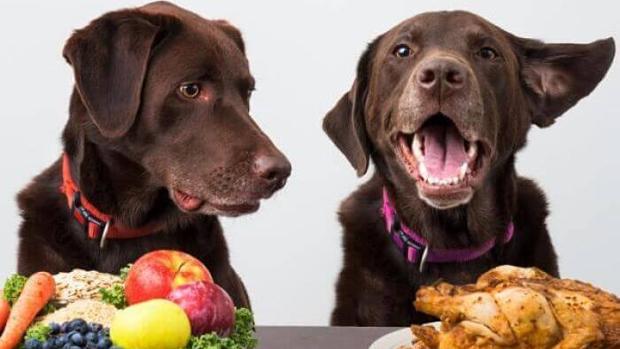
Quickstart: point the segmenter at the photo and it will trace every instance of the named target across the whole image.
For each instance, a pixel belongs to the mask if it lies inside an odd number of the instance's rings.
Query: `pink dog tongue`
[[[454,125],[450,124],[433,124],[425,127],[421,130],[421,134],[424,138],[424,164],[431,176],[439,179],[450,178],[458,176],[460,166],[467,161],[468,157],[465,149],[464,140]]]

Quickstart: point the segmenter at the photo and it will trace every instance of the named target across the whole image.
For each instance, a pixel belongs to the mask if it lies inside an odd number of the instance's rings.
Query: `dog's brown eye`
[[[180,92],[184,97],[193,99],[197,97],[200,93],[201,89],[198,83],[188,83],[180,86],[179,89]]]
[[[492,48],[488,47],[482,47],[478,53],[478,54],[480,57],[486,60],[492,60],[498,57],[499,56],[497,52]]]
[[[408,46],[404,44],[399,44],[401,45],[398,45],[394,48],[393,53],[394,55],[400,58],[405,58],[411,56],[412,52],[412,49]]]

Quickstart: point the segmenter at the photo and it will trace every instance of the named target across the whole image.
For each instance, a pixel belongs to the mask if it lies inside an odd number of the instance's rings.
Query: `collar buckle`
[[[109,231],[109,229],[111,225],[111,220],[110,220],[106,222],[103,228],[103,230],[100,241],[100,249],[104,249],[105,247],[106,241]]]
[[[395,217],[390,233],[392,237],[397,239],[401,242],[403,247],[402,252],[407,260],[411,263],[418,263],[419,267],[418,269],[420,273],[423,273],[425,269],[430,249],[429,245],[423,245],[417,242],[407,235],[403,229],[397,216]],[[413,254],[411,251],[411,249],[415,250],[415,258],[412,258]]]
[[[420,273],[424,273],[429,252],[430,249],[428,245],[426,245],[423,251],[421,258],[420,257],[419,267],[418,269]]]
[[[82,205],[80,192],[75,192],[71,201],[70,214],[76,218],[78,222],[85,226],[88,233],[89,238],[96,239],[101,234],[101,239],[100,246],[102,249],[105,245],[105,240],[108,235],[111,222],[110,220],[106,221],[101,220],[95,217],[95,215],[88,211],[88,209]]]

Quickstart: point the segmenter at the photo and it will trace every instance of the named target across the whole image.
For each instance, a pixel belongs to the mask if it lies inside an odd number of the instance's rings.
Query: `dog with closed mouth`
[[[501,264],[537,267],[554,276],[558,275],[556,255],[546,228],[547,202],[542,190],[531,180],[518,176],[515,170],[515,153],[525,146],[527,133],[532,124],[546,128],[596,87],[608,70],[615,52],[614,42],[611,38],[586,44],[551,44],[515,36],[471,13],[455,11],[425,13],[406,20],[375,39],[361,56],[354,85],[326,116],[323,129],[360,175],[365,174],[371,160],[377,172],[341,204],[339,216],[343,229],[344,264],[336,286],[336,304],[331,320],[333,325],[364,326],[402,326],[431,320],[413,309],[412,302],[417,288],[441,280],[455,284],[471,283],[486,270]]]
[[[226,242],[217,216],[236,216],[256,211],[260,201],[283,187],[291,171],[290,163],[250,117],[249,100],[255,83],[249,69],[241,33],[225,20],[209,20],[169,3],[157,2],[139,8],[107,13],[73,34],[66,44],[63,55],[74,70],[75,86],[71,97],[69,119],[63,133],[64,155],[36,178],[17,197],[23,220],[19,233],[18,273],[28,275],[36,271],[63,272],[78,268],[112,273],[150,251],[162,249],[182,250],[198,258],[209,268],[216,282],[228,292],[237,306],[249,307],[250,303],[244,285],[230,264]]]

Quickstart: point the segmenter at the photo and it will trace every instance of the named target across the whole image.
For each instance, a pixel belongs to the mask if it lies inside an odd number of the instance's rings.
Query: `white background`
[[[323,115],[351,84],[357,59],[369,41],[407,17],[432,9],[466,9],[477,13],[515,34],[560,42],[586,42],[610,36],[620,39],[619,5],[617,1],[394,1],[324,0],[280,1],[222,0],[188,1],[178,3],[208,18],[227,18],[241,29],[245,38],[252,70],[258,82],[252,105],[253,116],[293,163],[293,174],[286,188],[263,206],[257,214],[235,220],[225,219],[224,223],[232,253],[232,261],[248,287],[259,324],[285,324],[326,325],[333,302],[333,284],[341,265],[340,230],[335,214],[339,202],[361,182],[345,160],[322,132],[320,126]],[[67,117],[68,99],[72,84],[72,73],[61,56],[62,47],[73,29],[79,28],[106,11],[143,4],[139,1],[20,1],[0,2],[0,279],[14,271],[16,256],[16,232],[20,221],[13,197],[31,178],[58,158],[61,151],[59,137]],[[531,130],[528,147],[518,157],[519,172],[537,180],[547,192],[552,213],[549,224],[564,275],[589,281],[620,294],[620,202],[618,189],[620,136],[620,63],[616,62],[598,89],[569,112],[552,128]]]

